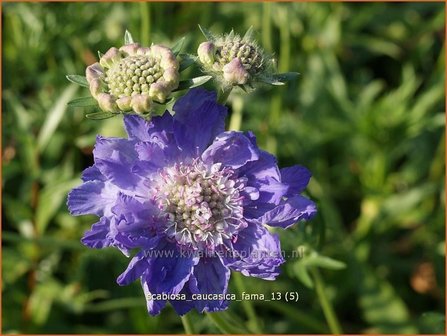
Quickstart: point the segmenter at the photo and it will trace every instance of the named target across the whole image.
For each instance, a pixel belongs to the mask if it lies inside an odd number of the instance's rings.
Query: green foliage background
[[[287,260],[278,281],[271,282],[242,277],[242,286],[250,293],[298,291],[300,298],[297,303],[284,301],[251,302],[255,314],[241,302],[232,302],[228,311],[219,315],[232,326],[268,333],[329,333],[327,320],[340,325],[344,333],[444,333],[445,271],[445,182],[445,86],[444,3],[188,3],[3,3],[2,214],[2,306],[3,333],[182,333],[182,322],[170,307],[156,317],[147,316],[144,297],[138,282],[128,287],[118,287],[114,280],[126,268],[127,258],[113,250],[90,250],[79,243],[80,236],[96,219],[92,217],[75,218],[69,215],[65,204],[67,192],[80,182],[80,172],[91,164],[95,135],[124,136],[121,117],[100,121],[85,120],[82,108],[67,109],[66,103],[73,98],[88,95],[87,91],[68,83],[64,74],[82,74],[86,66],[96,61],[96,52],[121,45],[124,29],[129,29],[137,41],[171,44],[180,37],[187,36],[185,51],[193,53],[202,39],[197,23],[219,34],[233,29],[241,33],[253,26],[260,44],[277,58],[279,71],[297,71],[302,74],[297,81],[284,87],[262,88],[247,97],[237,93],[230,99],[229,106],[233,113],[232,125],[255,131],[260,147],[277,153],[281,167],[300,163],[310,168],[314,175],[307,194],[318,203],[319,213],[313,221],[279,233],[285,250],[305,248],[305,257]],[[193,313],[190,318],[197,333],[220,332],[209,318]],[[232,278],[230,291],[240,290]],[[326,316],[332,305],[336,318]]]

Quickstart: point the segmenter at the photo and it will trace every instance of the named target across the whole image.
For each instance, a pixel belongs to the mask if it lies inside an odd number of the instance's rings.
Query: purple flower
[[[94,151],[94,165],[83,172],[83,184],[72,190],[68,197],[68,207],[73,215],[95,214],[101,219],[81,238],[84,244],[92,248],[117,247],[127,256],[136,251],[127,268],[117,279],[118,284],[126,285],[140,278],[147,301],[149,313],[156,316],[169,300],[177,312],[182,315],[195,307],[199,312],[224,310],[227,305],[227,288],[231,269],[246,275],[273,281],[279,273],[279,266],[284,262],[277,235],[270,233],[264,225],[286,228],[301,220],[307,220],[316,213],[314,202],[300,195],[308,183],[311,173],[300,165],[279,170],[275,157],[258,148],[253,134],[223,130],[227,109],[216,103],[216,94],[200,89],[193,89],[176,103],[174,117],[167,112],[163,116],[155,117],[149,122],[136,115],[126,115],[124,120],[129,139],[98,137]]]

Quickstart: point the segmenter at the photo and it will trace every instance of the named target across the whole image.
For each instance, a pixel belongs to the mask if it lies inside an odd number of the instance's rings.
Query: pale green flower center
[[[164,71],[157,60],[147,55],[137,55],[124,58],[115,64],[106,72],[105,81],[106,82],[110,93],[117,97],[131,96],[136,94],[140,94],[149,92],[150,85],[158,81],[163,75]]]
[[[236,39],[235,40],[225,41],[217,45],[216,56],[216,61],[222,66],[231,62],[235,58],[239,58],[245,70],[252,74],[260,72],[264,66],[264,62],[263,55],[256,46],[248,42]]]

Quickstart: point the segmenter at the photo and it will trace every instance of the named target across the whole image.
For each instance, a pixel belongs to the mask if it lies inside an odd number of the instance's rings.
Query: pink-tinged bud
[[[166,69],[163,75],[163,77],[167,84],[170,86],[171,90],[173,90],[177,88],[179,83],[179,75],[178,71],[172,68],[168,68],[170,69]]]
[[[132,44],[128,44],[121,47],[120,48],[119,50],[129,55],[136,55],[140,46],[138,43],[130,43]]]
[[[86,68],[86,78],[89,83],[91,80],[100,78],[103,74],[103,70],[99,63],[97,62],[91,65]]]
[[[139,55],[149,55],[151,51],[149,47],[139,47],[137,50],[136,54]]]
[[[103,92],[103,87],[102,83],[100,79],[91,79],[89,82],[89,89],[92,96],[97,99],[98,95],[102,92]]]
[[[151,49],[152,56],[159,60],[160,64],[160,66],[166,69],[168,68],[172,68],[176,70],[179,68],[179,64],[175,56],[170,49],[164,46],[160,45],[152,45],[150,49]]]
[[[110,67],[115,63],[119,61],[122,57],[120,52],[118,48],[112,47],[101,57],[100,62],[101,66],[104,67]]]
[[[249,73],[246,71],[244,67],[239,58],[234,58],[230,63],[226,64],[223,68],[223,74],[225,81],[229,83],[229,84],[238,85],[242,85],[247,83],[250,77]]]
[[[126,112],[131,110],[132,108],[132,98],[128,96],[125,96],[116,100],[116,103],[120,110]]]
[[[138,94],[131,97],[131,103],[133,111],[137,113],[145,113],[150,112],[152,105],[152,101],[149,96],[145,95],[140,95]]]
[[[115,101],[114,97],[109,94],[105,93],[99,93],[97,97],[98,102],[99,106],[103,111],[108,112],[118,112],[118,107]]]
[[[166,87],[166,83],[159,82],[151,84],[149,91],[149,95],[152,99],[161,103],[164,103],[168,94],[170,93],[170,90]]]
[[[208,41],[200,44],[197,51],[200,62],[204,64],[211,64],[214,62],[214,58],[216,49],[214,43]]]

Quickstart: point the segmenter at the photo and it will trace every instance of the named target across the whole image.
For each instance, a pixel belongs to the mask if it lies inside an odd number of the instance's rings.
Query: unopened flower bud
[[[103,111],[110,112],[118,112],[118,107],[115,100],[111,95],[104,93],[100,93],[97,97],[98,102],[99,106]]]
[[[132,109],[131,100],[132,102],[132,97],[127,96],[123,96],[123,97],[116,100],[116,103],[120,110],[126,112],[130,111]]]
[[[150,111],[152,105],[152,101],[149,96],[148,96],[144,94],[138,94],[131,97],[131,105],[133,110],[137,113],[144,113]]]
[[[197,51],[200,62],[204,64],[212,64],[214,61],[216,49],[214,43],[208,41],[200,44]]]
[[[121,59],[121,55],[119,50],[117,48],[113,47],[112,47],[101,57],[100,61],[100,65],[103,67],[109,67],[113,66],[113,64]]]
[[[250,75],[249,74],[245,69],[242,63],[239,58],[234,58],[230,63],[226,64],[223,68],[223,76],[226,82],[232,85],[242,85],[247,83],[249,79]]]
[[[149,93],[150,97],[153,97],[153,99],[163,103],[165,100],[167,96],[170,91],[166,86],[165,83],[155,83],[150,86]]]

